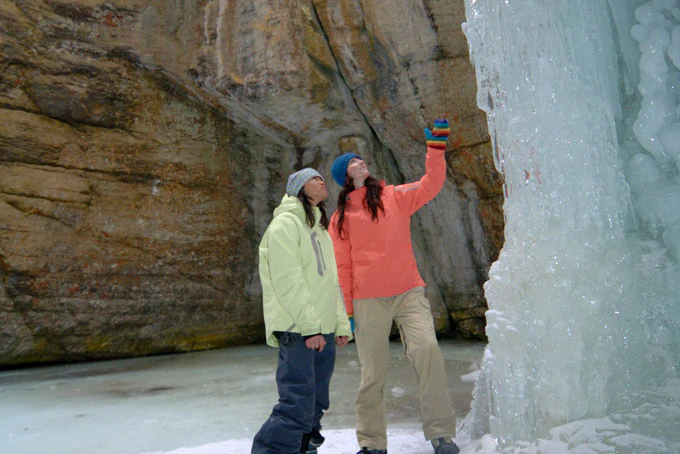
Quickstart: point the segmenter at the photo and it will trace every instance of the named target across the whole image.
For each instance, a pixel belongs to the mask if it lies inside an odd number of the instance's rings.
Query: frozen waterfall
[[[466,34],[477,75],[479,105],[487,114],[497,168],[505,177],[505,244],[485,286],[489,309],[487,316],[488,343],[472,409],[463,426],[463,436],[490,442],[501,452],[650,453],[680,452],[680,235],[680,0],[466,0]]]

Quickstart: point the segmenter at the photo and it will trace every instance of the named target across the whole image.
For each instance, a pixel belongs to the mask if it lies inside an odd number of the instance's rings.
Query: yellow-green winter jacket
[[[338,281],[333,245],[328,232],[319,225],[320,210],[313,206],[316,222],[312,229],[306,222],[302,203],[298,198],[285,195],[280,204],[274,211],[274,216],[259,245],[259,273],[263,291],[263,309],[265,321],[267,344],[275,347],[279,344],[273,333],[278,330],[299,333],[304,336],[333,333],[337,336],[351,336],[350,327]]]

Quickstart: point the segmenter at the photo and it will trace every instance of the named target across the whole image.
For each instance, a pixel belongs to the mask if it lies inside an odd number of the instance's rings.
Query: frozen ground
[[[225,454],[250,453],[250,439],[265,420],[277,398],[274,378],[277,350],[263,346],[249,346],[207,352],[17,370],[0,372],[0,454],[67,454],[72,453],[119,454],[163,453],[182,454]],[[391,371],[388,383],[389,454],[430,454],[432,450],[419,431],[416,379],[399,343],[393,343]],[[354,399],[359,380],[359,364],[354,343],[338,352],[337,365],[332,384],[331,407],[324,420],[327,442],[320,451],[324,454],[355,453],[358,449],[354,433]],[[458,418],[463,418],[469,410],[474,378],[483,353],[484,344],[442,341],[441,345]]]

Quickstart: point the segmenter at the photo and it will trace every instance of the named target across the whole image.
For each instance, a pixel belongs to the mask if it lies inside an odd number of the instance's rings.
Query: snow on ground
[[[424,439],[421,428],[398,428],[392,429],[388,428],[388,454],[434,454],[430,443]],[[216,443],[212,443],[194,447],[185,447],[170,451],[156,451],[146,454],[237,454],[250,453],[252,439],[235,439]],[[324,430],[323,433],[326,438],[325,442],[319,450],[319,454],[354,454],[360,449],[356,441],[354,429],[343,429],[341,430]],[[469,441],[457,441],[462,454],[490,454],[496,452],[496,444],[490,436],[485,436],[481,440]]]
[[[433,450],[429,442],[425,441],[421,430],[411,429],[397,429],[388,431],[388,454],[432,454]],[[235,454],[250,453],[252,439],[241,439],[239,440],[228,440],[223,442],[207,444],[200,446],[183,448],[163,453],[159,451],[150,454]],[[326,438],[324,445],[319,450],[319,454],[354,454],[360,449],[357,444],[354,429],[343,429],[341,430],[324,430],[323,433]]]

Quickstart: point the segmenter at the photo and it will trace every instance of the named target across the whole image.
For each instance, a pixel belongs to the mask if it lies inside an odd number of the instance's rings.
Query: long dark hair
[[[310,228],[314,227],[316,221],[313,209],[313,206],[309,198],[302,188],[298,194],[298,198],[302,203],[305,214],[306,222]],[[325,209],[325,205],[323,201],[315,205],[319,208],[321,215],[319,223],[322,228],[327,230],[329,222]]]
[[[367,189],[365,197],[362,203],[365,209],[371,213],[371,218],[374,222],[378,222],[378,215],[380,210],[384,215],[384,206],[381,198],[382,186],[379,180],[369,175],[366,179],[364,184]],[[347,195],[355,189],[353,179],[348,176],[342,189],[338,197],[337,208],[338,214],[336,223],[336,227],[339,234],[340,238],[344,239],[344,233],[343,229],[346,204],[348,199]]]

